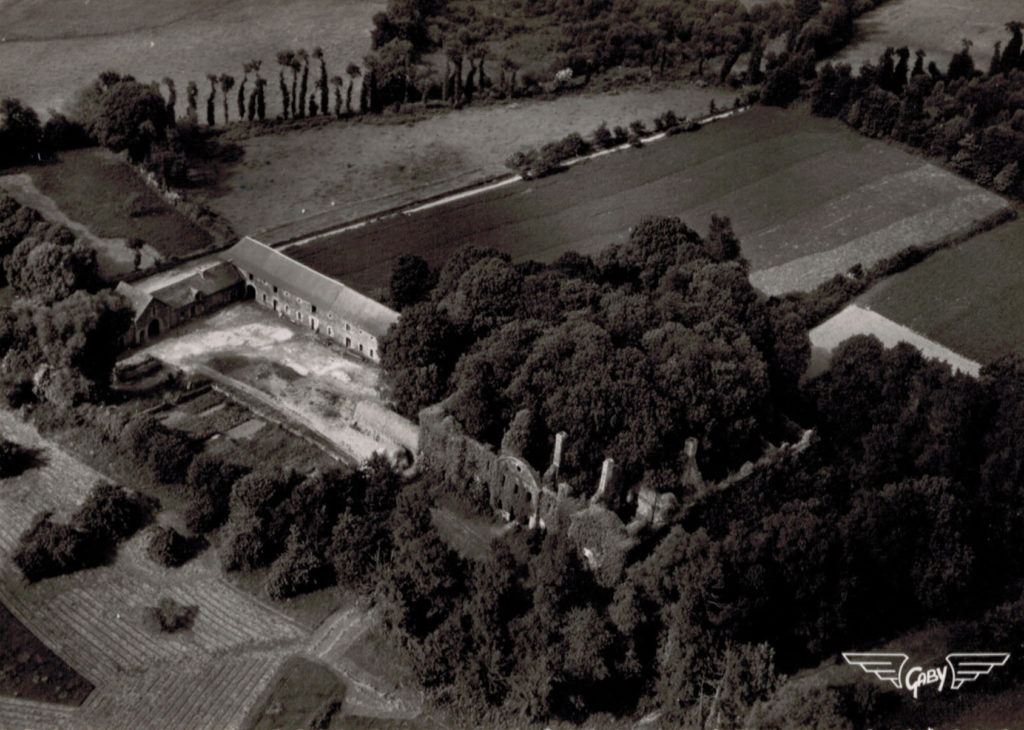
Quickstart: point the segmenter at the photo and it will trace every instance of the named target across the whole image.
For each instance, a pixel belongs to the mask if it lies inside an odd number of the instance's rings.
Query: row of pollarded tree
[[[360,66],[349,62],[344,77],[340,75],[329,76],[323,50],[317,46],[312,52],[285,50],[278,52],[276,60],[280,68],[278,78],[281,100],[281,117],[285,119],[311,117],[333,114],[337,117],[353,112],[353,95],[357,79],[363,75]],[[219,90],[224,123],[231,122],[232,91],[239,121],[265,120],[267,112],[266,88],[269,81],[260,74],[263,62],[255,59],[243,64],[243,74],[239,80],[229,74],[208,74],[209,91],[205,101],[205,122],[212,127],[216,122],[216,101]],[[194,123],[199,123],[199,85],[194,81],[188,81],[185,117]],[[162,82],[167,86],[169,119],[175,118],[177,92],[174,80],[166,76]],[[319,77],[311,80],[311,66],[316,61],[319,65]],[[361,112],[366,110],[366,100],[361,96],[359,102]],[[288,71],[291,75],[290,86],[287,77]]]

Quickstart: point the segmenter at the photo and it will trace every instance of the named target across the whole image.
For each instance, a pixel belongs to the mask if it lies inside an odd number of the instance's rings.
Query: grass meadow
[[[890,0],[857,20],[858,37],[838,55],[835,61],[849,63],[856,68],[866,62],[875,63],[887,47],[907,46],[913,51],[919,48],[927,52],[926,63],[932,59],[944,72],[951,56],[961,50],[963,38],[973,42],[971,52],[977,66],[983,70],[987,69],[995,42],[1001,40],[1005,44],[1009,37],[1003,26],[1010,20],[1024,20],[1019,3],[993,0]]]
[[[499,248],[517,259],[551,261],[567,249],[593,255],[609,244],[627,240],[630,227],[647,215],[678,215],[698,230],[705,230],[711,213],[729,215],[753,268],[755,284],[771,294],[810,288],[857,263],[867,265],[912,245],[924,245],[961,230],[1007,206],[1004,200],[894,147],[861,137],[837,122],[814,118],[803,112],[757,107],[739,116],[633,150],[605,155],[543,179],[509,185],[417,213],[393,216],[350,231],[289,249],[290,255],[366,291],[385,285],[393,262],[403,253],[418,253],[436,266],[458,247],[468,243]]]
[[[1024,300],[1024,221],[1018,220],[976,237],[959,246],[941,251],[916,266],[881,282],[859,298],[858,303],[910,328],[964,355],[984,364],[1010,352],[1024,353],[1024,321],[1021,317]]]
[[[178,87],[178,112],[184,111],[186,82],[194,79],[200,86],[200,113],[204,113],[208,74],[228,73],[240,79],[244,62],[262,58],[264,77],[277,79],[276,51],[284,49],[323,47],[330,74],[341,73],[349,62],[359,62],[369,50],[373,14],[384,8],[384,1],[358,0],[165,0],[147,3],[134,0],[0,0],[0,61],[3,95],[21,99],[43,114],[49,109],[62,110],[81,88],[107,69],[130,73],[143,82],[172,77]],[[276,115],[279,102],[275,81],[268,89],[268,112]],[[221,114],[218,92],[218,122]]]
[[[118,156],[97,147],[61,153],[60,162],[25,168],[40,192],[52,199],[63,214],[86,227],[95,236],[106,239],[140,238],[164,258],[187,255],[211,246],[214,242],[210,234],[169,206],[152,190],[145,185],[137,173]],[[130,216],[125,204],[132,199],[137,199],[140,215]]]

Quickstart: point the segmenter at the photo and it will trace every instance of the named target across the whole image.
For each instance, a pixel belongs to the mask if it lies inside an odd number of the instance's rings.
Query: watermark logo
[[[919,666],[906,667],[909,660],[908,655],[900,653],[842,653],[848,664],[856,666],[884,681],[891,682],[895,688],[911,691],[917,700],[920,687],[936,685],[938,693],[945,689],[958,690],[966,683],[975,681],[983,675],[989,675],[995,667],[1006,665],[1011,655],[1007,653],[952,653],[946,656],[946,666],[923,668]]]

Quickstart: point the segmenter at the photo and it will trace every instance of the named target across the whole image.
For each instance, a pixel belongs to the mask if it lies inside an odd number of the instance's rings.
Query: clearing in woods
[[[0,697],[0,725],[25,730],[59,727],[204,728],[238,728],[288,656],[309,655],[325,644],[331,649],[319,657],[353,689],[345,699],[344,712],[374,717],[415,717],[423,704],[418,692],[398,686],[349,657],[349,649],[363,635],[369,619],[364,610],[348,607],[325,620],[324,629],[314,632],[271,605],[233,587],[220,574],[211,551],[179,569],[163,568],[145,557],[151,527],[122,545],[113,564],[27,585],[9,558],[19,537],[39,510],[54,509],[59,519],[68,515],[102,476],[49,443],[9,412],[0,411],[0,435],[40,450],[42,466],[3,481],[0,491],[0,600],[16,618],[74,670],[96,687],[79,708]],[[147,609],[164,596],[199,609],[191,629],[171,634],[155,632],[147,622]]]
[[[858,303],[879,313],[981,363],[987,363],[1012,352],[1024,354],[1024,319],[1020,316],[1024,303],[1024,220],[1017,220],[978,236],[963,244],[937,253],[906,271],[885,279],[859,298]]]
[[[913,245],[924,246],[951,235],[967,233],[977,223],[1008,207],[1005,200],[936,166],[886,144],[866,139],[834,120],[817,119],[802,111],[757,107],[729,119],[707,125],[699,132],[675,136],[632,150],[601,156],[549,177],[508,185],[426,210],[395,215],[340,233],[288,248],[289,255],[366,292],[385,285],[394,261],[402,254],[415,252],[437,266],[457,247],[469,243],[505,250],[516,260],[534,259],[549,262],[568,249],[593,255],[611,243],[627,241],[630,227],[647,215],[676,215],[697,229],[705,229],[712,212],[729,216],[752,268],[754,284],[771,295],[809,288],[859,263],[866,266]]]
[[[834,58],[833,62],[849,63],[856,69],[864,63],[876,63],[887,47],[907,46],[910,50],[923,49],[927,54],[925,62],[934,61],[944,73],[952,55],[960,51],[964,39],[972,41],[971,54],[980,70],[987,70],[995,41],[1002,41],[1004,45],[1010,36],[1004,27],[1008,21],[1024,20],[1019,3],[993,0],[890,0],[874,10],[860,17],[857,22],[858,37]]]

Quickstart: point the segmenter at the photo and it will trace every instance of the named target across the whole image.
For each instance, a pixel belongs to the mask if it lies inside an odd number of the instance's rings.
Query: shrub
[[[533,169],[536,165],[538,158],[536,150],[532,149],[525,149],[516,152],[506,159],[505,164],[508,168],[527,179],[532,176]]]
[[[629,139],[630,135],[629,130],[620,125],[614,128],[613,132],[615,145],[625,144]]]
[[[160,527],[154,532],[147,549],[147,555],[155,562],[168,567],[178,567],[189,561],[209,545],[207,540],[201,536],[187,537],[169,527]]]
[[[0,478],[4,478],[18,475],[37,463],[37,452],[14,442],[3,439],[0,443]]]
[[[192,502],[184,513],[184,519],[187,529],[197,533],[208,533],[224,524],[229,515],[229,502],[227,498],[218,496],[208,492],[201,492],[194,496]]]
[[[280,600],[317,590],[334,584],[335,576],[331,565],[307,545],[299,545],[296,550],[291,550],[274,563],[267,580],[266,591],[271,598]]]
[[[167,633],[171,633],[191,628],[200,607],[193,605],[186,605],[168,597],[160,599],[157,606],[148,608],[148,622],[151,627]]]
[[[142,415],[131,420],[124,430],[121,441],[123,447],[139,465],[147,469],[155,480],[165,484],[178,483],[184,481],[198,446],[195,440],[184,432],[169,428],[160,423],[151,415]]]
[[[668,110],[655,119],[655,129],[658,131],[668,131],[677,128],[680,124],[680,120],[672,110]]]
[[[134,534],[140,529],[150,523],[160,504],[156,499],[106,483],[99,483],[90,493],[86,500],[73,516],[71,522],[73,527],[89,535],[98,542],[113,546]]]
[[[101,483],[92,490],[84,503],[72,516],[69,524],[54,523],[49,512],[38,515],[30,528],[21,536],[13,559],[28,580],[35,581],[103,564],[119,543],[150,522],[158,506],[158,501],[135,492],[128,493],[123,488]]]
[[[592,135],[594,148],[609,149],[615,146],[615,139],[612,133],[608,128],[607,124],[603,122],[600,126],[595,129]]]
[[[231,506],[243,509],[252,514],[271,508],[282,500],[286,496],[291,485],[290,479],[279,471],[263,470],[248,474],[237,481],[231,491]]]
[[[28,530],[20,537],[18,546],[12,558],[27,580],[33,582],[102,564],[106,552],[91,543],[88,536],[69,525],[51,521],[52,513],[39,514]]]
[[[257,529],[234,533],[227,541],[222,556],[222,566],[226,572],[239,571],[248,572],[265,567],[270,564],[274,557],[272,546],[262,532]]]
[[[640,120],[635,120],[629,124],[629,128],[634,135],[641,137],[646,135],[648,131],[644,123]]]

